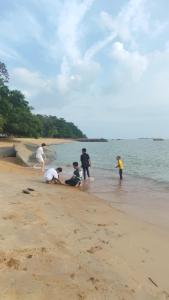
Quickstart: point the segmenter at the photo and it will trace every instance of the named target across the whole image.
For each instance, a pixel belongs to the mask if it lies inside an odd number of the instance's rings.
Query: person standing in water
[[[44,172],[45,166],[45,162],[46,158],[43,148],[47,145],[44,143],[42,143],[41,146],[38,147],[36,151],[36,158],[41,167],[42,171],[43,172]]]
[[[86,153],[86,148],[83,148],[82,151],[82,153],[80,157],[81,165],[81,166],[83,170],[83,176],[85,181],[86,177],[86,172],[87,174],[87,176],[90,177],[89,167],[91,166],[90,158],[89,154]]]
[[[122,160],[120,156],[118,156],[116,157],[117,163],[116,168],[120,169],[119,170],[119,175],[121,181],[123,178],[123,171],[124,165]]]

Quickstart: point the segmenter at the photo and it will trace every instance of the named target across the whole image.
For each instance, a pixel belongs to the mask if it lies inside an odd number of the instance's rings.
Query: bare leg
[[[86,178],[86,169],[87,168],[83,167],[83,173],[84,181]]]
[[[89,168],[90,167],[86,167],[86,169],[88,177],[90,177]]]
[[[44,161],[40,163],[41,165],[41,169],[43,173],[45,169],[45,162]]]
[[[123,173],[122,169],[119,169],[119,175],[121,181],[123,178]]]

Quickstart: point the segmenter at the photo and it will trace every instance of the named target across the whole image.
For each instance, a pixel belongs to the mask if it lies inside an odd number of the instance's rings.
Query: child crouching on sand
[[[73,162],[73,167],[74,169],[73,176],[69,179],[65,181],[65,184],[72,186],[80,186],[82,178],[82,171],[79,169],[78,162]]]
[[[123,162],[120,156],[118,156],[116,157],[117,163],[116,168],[120,169],[119,170],[119,175],[121,181],[123,178],[123,169],[124,167]]]
[[[63,172],[62,171],[62,169],[63,168],[59,167],[55,169],[53,168],[51,168],[46,171],[44,175],[44,178],[46,182],[46,183],[50,184],[48,183],[58,183],[62,184],[60,180],[59,179],[59,173]]]

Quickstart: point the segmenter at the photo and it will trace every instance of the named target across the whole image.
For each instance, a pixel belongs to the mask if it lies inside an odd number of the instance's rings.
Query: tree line
[[[74,138],[81,138],[85,136],[81,130],[75,125],[71,122],[64,121],[64,118],[59,118],[55,116],[47,115],[33,114],[32,112],[33,108],[29,104],[22,92],[18,90],[11,90],[8,86],[9,79],[9,75],[6,67],[4,63],[0,62],[0,133],[8,136],[27,137],[32,137],[39,138],[37,137]]]

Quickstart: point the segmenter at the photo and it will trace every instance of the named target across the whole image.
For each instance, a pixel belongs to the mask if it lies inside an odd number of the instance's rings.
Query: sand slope
[[[0,275],[0,299],[7,300],[40,300],[53,299],[92,300],[96,299],[100,300],[126,300],[131,299],[142,300],[169,299],[169,239],[168,232],[151,225],[136,220],[118,211],[111,208],[108,204],[88,195],[77,189],[55,185],[48,185],[43,183],[40,171],[16,165],[14,159],[5,159],[0,161]],[[21,190],[30,187],[36,190],[28,194],[23,194]]]

